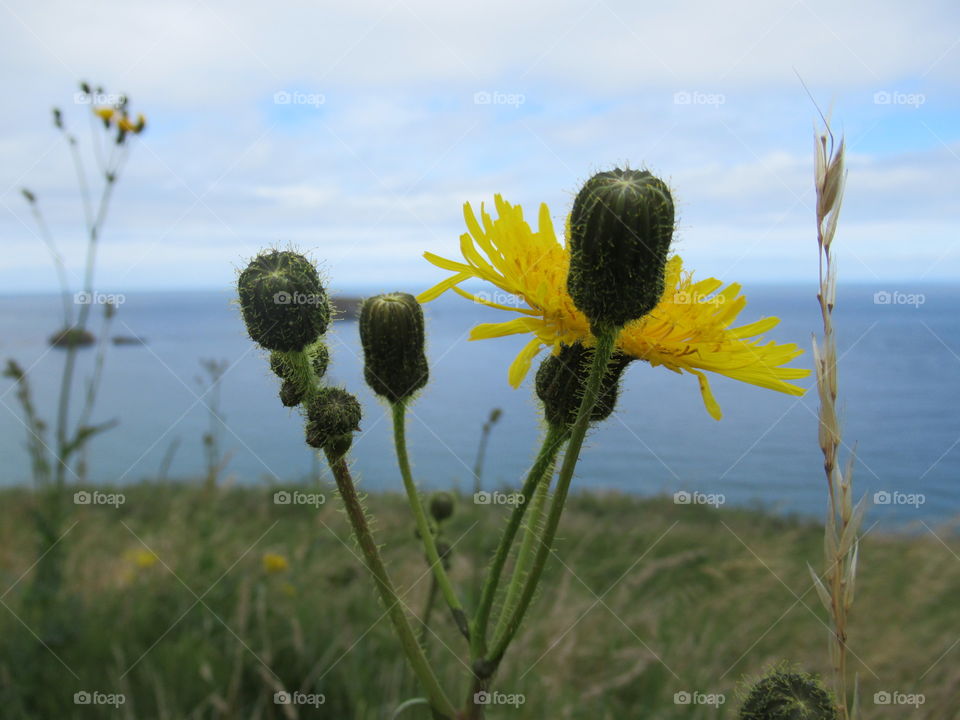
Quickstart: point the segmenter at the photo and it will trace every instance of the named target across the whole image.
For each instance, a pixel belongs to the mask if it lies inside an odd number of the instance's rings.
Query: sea
[[[89,483],[119,485],[160,478],[199,482],[206,470],[204,435],[213,429],[224,460],[221,483],[326,485],[330,478],[304,441],[302,418],[277,400],[278,380],[270,373],[265,355],[247,338],[237,305],[228,292],[132,292],[124,294],[110,334],[142,337],[144,344],[108,345],[93,422],[116,421],[116,426],[92,439],[87,455]],[[844,460],[852,456],[855,494],[871,503],[866,524],[921,527],[950,522],[960,514],[960,288],[950,285],[890,286],[844,285],[838,295],[835,322],[838,347]],[[797,398],[713,375],[710,381],[725,416],[717,422],[704,409],[695,378],[637,362],[628,367],[615,416],[590,431],[572,490],[672,496],[676,503],[757,507],[779,514],[823,518],[826,505],[826,486],[817,436],[817,395],[812,375],[798,383],[812,390]],[[507,494],[520,486],[543,433],[530,377],[519,390],[508,386],[507,367],[526,339],[514,337],[470,342],[469,331],[476,323],[506,320],[505,313],[450,296],[425,305],[431,381],[410,409],[408,437],[417,480],[424,489],[454,488],[471,494],[481,429],[495,407],[503,413],[490,432],[482,488]],[[351,455],[363,490],[400,490],[388,410],[364,385],[357,320],[342,316],[328,335],[332,358],[328,382],[346,387],[360,398],[364,415]],[[38,413],[52,426],[65,351],[51,348],[47,339],[59,326],[60,298],[54,295],[0,296],[0,360],[14,359],[28,371]],[[767,337],[807,348],[795,364],[812,369],[811,336],[821,324],[813,286],[751,286],[742,322],[773,315],[782,321]],[[1,485],[28,485],[31,481],[24,422],[12,380],[0,379]],[[202,363],[211,359],[225,366],[217,392],[212,392]],[[92,373],[94,349],[80,352],[78,394]],[[101,313],[94,307],[92,330],[99,333]]]

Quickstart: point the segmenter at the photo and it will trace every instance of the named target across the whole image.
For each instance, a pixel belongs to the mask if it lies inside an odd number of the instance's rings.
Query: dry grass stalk
[[[847,626],[854,595],[859,543],[859,531],[865,507],[865,496],[854,507],[852,496],[852,473],[854,457],[852,451],[845,467],[841,467],[839,456],[842,434],[837,412],[838,381],[836,344],[832,319],[836,297],[836,269],[832,247],[843,197],[846,176],[844,141],[836,145],[827,121],[824,129],[815,134],[815,173],[817,232],[819,255],[819,301],[824,333],[820,341],[813,337],[813,351],[819,400],[819,444],[823,453],[828,492],[828,515],[825,528],[825,572],[820,576],[810,569],[819,596],[831,617],[833,628],[830,643],[830,655],[839,710],[845,720],[857,718],[859,705],[857,682],[855,678],[852,703],[848,701],[847,672]]]

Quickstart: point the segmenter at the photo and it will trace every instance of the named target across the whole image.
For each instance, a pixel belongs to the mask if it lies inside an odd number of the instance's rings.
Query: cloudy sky
[[[620,164],[649,168],[672,183],[680,212],[677,248],[698,275],[748,282],[810,281],[816,272],[811,176],[815,107],[798,76],[848,139],[848,195],[838,241],[840,270],[847,281],[955,281],[960,275],[957,222],[960,217],[960,12],[954,2],[781,2],[491,1],[475,4],[421,0],[337,3],[174,0],[160,3],[1,0],[0,69],[7,97],[0,122],[0,292],[54,291],[56,279],[19,188],[35,191],[77,280],[83,253],[80,204],[66,146],[50,124],[50,107],[58,105],[85,145],[89,142],[88,107],[73,102],[78,79],[130,94],[133,109],[148,114],[149,129],[135,141],[103,238],[98,291],[107,292],[146,288],[228,288],[238,265],[263,245],[292,243],[324,260],[335,288],[422,288],[441,275],[419,257],[424,249],[455,255],[465,202],[489,201],[498,192],[534,211],[547,201],[559,227],[579,184],[594,171]]]

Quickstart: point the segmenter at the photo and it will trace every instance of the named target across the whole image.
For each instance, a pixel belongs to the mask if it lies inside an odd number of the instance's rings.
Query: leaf
[[[828,592],[821,579],[808,562],[808,568],[812,578],[819,597],[827,612],[832,614],[832,603],[829,592]]]

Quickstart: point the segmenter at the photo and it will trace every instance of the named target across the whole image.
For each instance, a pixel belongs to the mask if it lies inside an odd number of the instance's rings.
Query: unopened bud
[[[785,665],[777,665],[749,688],[745,695],[739,716],[740,720],[770,720],[774,718],[789,720],[838,720],[839,716],[835,699],[816,676],[794,670]]]
[[[252,339],[266,349],[284,351],[301,350],[318,339],[327,329],[330,318],[330,308],[327,296],[315,267],[307,258],[294,252],[272,250],[263,253],[254,259],[240,275],[238,285],[241,308],[248,332]]]
[[[352,394],[340,388],[327,387],[320,390],[311,400],[307,409],[308,422],[306,428],[307,443],[313,447],[324,450],[338,456],[344,454],[349,448],[352,442],[352,433],[358,430],[362,414],[359,402]]]
[[[572,345],[562,346],[559,354],[547,356],[538,370],[535,383],[537,395],[543,403],[546,420],[553,426],[568,426],[573,424],[577,416],[591,367],[593,351],[578,342]],[[613,412],[619,393],[619,382],[624,370],[633,358],[618,351],[611,360],[601,384],[598,398],[592,410],[590,420],[596,422],[604,420]]]
[[[304,394],[302,386],[290,380],[283,380],[279,394],[280,400],[285,407],[295,407],[302,401]]]
[[[441,491],[433,494],[430,500],[429,506],[430,514],[437,522],[441,522],[451,517],[454,511],[454,498],[449,492]]]
[[[412,295],[405,293],[391,293],[373,297],[365,301],[361,309],[359,324],[365,362],[364,374],[366,381],[373,391],[393,403],[405,400],[426,385],[429,373],[425,353],[424,320],[421,306]]]
[[[649,313],[659,302],[664,290],[664,270],[674,228],[674,205],[670,191],[664,182],[646,171],[616,169],[595,175],[585,183],[575,199],[570,218],[570,267],[568,277],[568,291],[577,308],[587,316],[593,329],[618,328]]]

